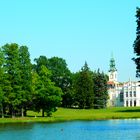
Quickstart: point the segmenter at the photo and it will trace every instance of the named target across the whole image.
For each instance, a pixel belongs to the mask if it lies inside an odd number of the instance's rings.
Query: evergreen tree
[[[134,49],[134,53],[136,54],[135,58],[133,58],[134,61],[136,65],[136,76],[139,77],[140,77],[140,8],[137,8],[136,15],[137,21],[136,19],[137,25],[136,34],[136,38],[133,45]]]
[[[21,104],[21,99],[20,101],[21,97],[20,94],[21,90],[20,81],[21,77],[20,79],[19,61],[19,49],[18,45],[13,43],[14,44],[7,44],[2,47],[4,53],[5,61],[4,67],[5,73],[6,76],[4,77],[6,78],[5,83],[4,91],[6,96],[7,96],[7,102],[9,105],[9,110],[12,114],[12,116],[13,118],[18,110],[19,105]]]
[[[94,97],[92,96],[94,96],[93,89],[93,80],[89,69],[87,63],[84,64],[86,65],[84,65],[79,73],[78,75],[77,73],[77,77],[76,79],[74,89],[75,87],[75,93],[76,95],[75,94],[76,101],[78,104],[79,108],[92,108],[93,106]]]
[[[20,66],[20,75],[21,79],[20,81],[21,89],[20,93],[21,99],[21,113],[23,118],[24,114],[26,115],[26,111],[27,107],[29,104],[31,100],[31,85],[32,87],[31,83],[32,85],[31,80],[32,76],[31,74],[32,68],[30,59],[30,55],[27,47],[26,46],[22,46],[19,48]]]
[[[105,108],[107,104],[108,97],[108,93],[107,84],[108,78],[104,73],[100,73],[99,69],[98,72],[93,74],[94,88],[93,87],[94,91],[94,108],[98,109],[101,108]]]
[[[1,50],[0,48],[0,106],[2,118],[4,117],[4,104],[5,100],[4,91],[4,71],[3,67],[4,63],[4,56],[2,51]]]

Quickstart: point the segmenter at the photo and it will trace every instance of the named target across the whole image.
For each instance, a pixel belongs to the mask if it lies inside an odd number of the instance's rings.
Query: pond
[[[30,123],[10,124],[0,124],[0,140],[140,140],[140,119],[134,119],[130,120],[115,120],[95,121],[75,121],[71,122],[51,123]]]

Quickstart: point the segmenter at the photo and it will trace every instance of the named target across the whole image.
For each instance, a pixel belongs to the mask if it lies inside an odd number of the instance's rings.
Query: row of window
[[[132,97],[136,97],[136,92],[135,90],[132,94],[132,91],[128,92],[130,93],[126,92],[126,97],[129,97],[127,96],[131,97],[134,96]]]
[[[136,106],[136,101],[135,99],[132,105],[132,101],[131,100],[129,105],[129,103],[130,102],[126,101],[126,106]]]
[[[132,91],[129,91],[129,93],[132,93]],[[136,93],[136,91],[133,91],[133,93]],[[128,93],[128,91],[125,92]]]

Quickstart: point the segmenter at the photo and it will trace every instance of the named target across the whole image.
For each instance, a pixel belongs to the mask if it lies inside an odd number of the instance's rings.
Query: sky
[[[140,80],[135,78],[136,73],[135,64],[131,59],[135,56],[133,52],[133,43],[136,37],[136,7],[140,7],[140,0],[19,0],[0,0],[0,47],[7,43],[16,43],[20,45],[24,45],[28,46],[32,62],[33,62],[34,58],[38,58],[40,55],[44,55],[49,58],[55,56],[61,57],[66,60],[69,69],[73,72],[79,71],[86,61],[88,64],[91,70],[95,71],[99,68],[106,73],[108,72],[109,68],[109,63],[112,52],[116,63],[116,67],[118,71],[118,80],[122,82],[130,79],[135,80]]]

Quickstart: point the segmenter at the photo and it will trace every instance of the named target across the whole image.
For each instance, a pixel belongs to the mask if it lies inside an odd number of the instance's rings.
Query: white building
[[[117,78],[118,74],[117,70],[115,66],[115,62],[114,58],[111,58],[110,63],[110,67],[108,75],[109,77],[108,85],[108,89],[109,97],[108,106],[123,106],[127,107],[132,106],[140,106],[140,83],[138,82],[133,82],[129,80],[128,82],[124,82],[122,83],[118,82]]]
[[[130,81],[125,83],[124,82],[123,89],[124,100],[124,104],[125,108],[127,105],[128,107],[131,106],[140,106],[140,83],[138,82],[134,82]]]

